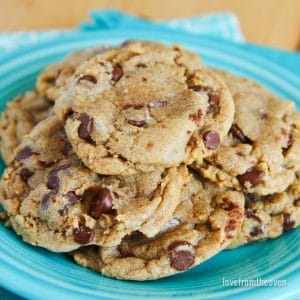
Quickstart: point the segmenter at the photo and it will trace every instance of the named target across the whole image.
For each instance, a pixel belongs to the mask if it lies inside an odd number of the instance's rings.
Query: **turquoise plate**
[[[185,273],[168,278],[150,282],[138,282],[120,281],[104,277],[74,264],[66,255],[53,253],[24,243],[11,229],[4,227],[1,223],[0,232],[0,285],[26,298],[35,299],[169,299],[210,299],[214,298],[247,299],[295,299],[300,297],[300,249],[299,245],[300,230],[288,232],[278,239],[257,244],[234,250],[225,251],[199,266]],[[141,39],[162,41],[168,43],[179,43],[201,55],[205,64],[226,69],[235,73],[247,76],[262,83],[282,97],[294,99],[300,105],[300,79],[285,69],[266,60],[247,52],[238,46],[224,41],[160,31],[133,31],[119,30],[110,32],[76,33],[62,39],[55,39],[39,45],[11,53],[0,60],[0,109],[4,109],[6,100],[33,87],[37,75],[44,66],[61,58],[67,53],[80,48],[91,47],[101,44],[117,44],[126,39]],[[223,284],[223,280],[240,280],[245,280],[286,280],[286,287],[259,287],[239,286],[229,287]]]

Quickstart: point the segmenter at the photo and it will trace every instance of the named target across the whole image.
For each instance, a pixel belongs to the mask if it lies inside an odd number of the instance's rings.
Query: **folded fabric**
[[[91,16],[92,22],[86,23],[82,23],[80,27],[81,30],[95,30],[104,29],[108,30],[113,29],[157,29],[171,29],[178,32],[186,32],[192,34],[208,35],[214,37],[218,37],[238,42],[245,41],[240,27],[239,21],[235,14],[228,12],[222,12],[207,14],[189,18],[181,18],[156,22],[155,22],[142,18],[123,13],[117,10],[105,10],[103,11],[92,11]]]
[[[232,13],[228,12],[220,13],[215,13],[189,18],[183,18],[159,22],[155,22],[123,13],[117,10],[102,10],[100,11],[93,11],[91,14],[91,22],[87,23],[82,23],[78,28],[71,30],[61,29],[63,30],[35,31],[25,31],[10,33],[0,33],[0,55],[13,50],[43,42],[56,37],[62,37],[70,34],[77,30],[81,31],[123,29],[170,29],[179,32],[185,32],[195,34],[207,35],[240,42],[244,40],[237,17]]]

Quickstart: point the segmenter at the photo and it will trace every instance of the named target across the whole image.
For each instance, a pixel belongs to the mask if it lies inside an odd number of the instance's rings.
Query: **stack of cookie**
[[[209,69],[203,66],[198,56],[179,47],[149,42],[127,42],[118,47],[104,47],[74,53],[58,64],[47,67],[38,78],[36,90],[31,91],[9,103],[7,111],[3,113],[0,125],[2,155],[7,165],[1,183],[1,203],[7,214],[7,223],[28,243],[57,252],[69,252],[78,264],[88,267],[105,275],[122,279],[141,280],[157,279],[190,269],[227,248],[232,248],[248,243],[276,237],[300,224],[300,186],[298,173],[300,169],[300,117],[292,102],[282,100],[252,81],[221,71]]]

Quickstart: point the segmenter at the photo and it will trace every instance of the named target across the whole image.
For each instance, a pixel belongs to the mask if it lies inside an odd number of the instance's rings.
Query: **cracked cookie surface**
[[[235,238],[243,221],[244,209],[244,198],[242,193],[233,191],[227,191],[219,188],[214,184],[207,181],[194,174],[183,188],[181,201],[168,225],[158,235],[150,240],[138,232],[124,238],[121,244],[116,247],[90,247],[79,249],[73,253],[75,261],[82,266],[90,268],[107,276],[130,280],[150,280],[168,276],[184,271],[205,261],[226,247]]]
[[[14,229],[26,242],[58,252],[64,252],[73,250],[83,245],[99,245],[110,246],[117,245],[124,236],[136,230],[143,232],[148,237],[155,235],[170,219],[180,200],[180,193],[187,176],[186,167],[160,169],[147,173],[139,173],[125,178],[118,176],[100,176],[94,173],[84,166],[74,153],[66,139],[62,122],[55,116],[50,116],[35,127],[17,149],[14,162],[5,170],[1,183],[1,203],[8,214],[10,223]]]
[[[156,168],[174,167],[184,162],[201,161],[203,157],[210,154],[218,148],[223,137],[228,133],[233,117],[234,108],[230,93],[221,80],[212,72],[203,67],[196,55],[185,51],[176,46],[168,47],[155,43],[147,43],[129,42],[121,47],[97,56],[82,64],[77,68],[75,73],[69,80],[64,91],[60,95],[55,104],[55,112],[62,119],[66,119],[65,129],[69,140],[77,154],[88,167],[97,173],[111,175],[117,174],[126,175],[141,171],[152,171]]]
[[[265,195],[283,192],[295,179],[295,173],[300,167],[299,151],[300,147],[300,114],[296,111],[294,103],[290,101],[285,101],[277,97],[260,85],[248,79],[236,76],[223,71],[216,71],[228,86],[233,96],[235,104],[235,115],[234,122],[227,137],[223,139],[221,147],[201,164],[194,167],[205,177],[222,186],[235,188],[250,193],[256,193],[260,195]]]
[[[48,115],[52,106],[51,102],[36,91],[30,91],[21,96],[16,97],[13,101],[7,103],[7,110],[1,115],[0,124],[0,136],[1,138],[0,149],[3,159],[7,165],[12,162],[15,148],[20,144],[24,136],[29,133],[34,126]]]

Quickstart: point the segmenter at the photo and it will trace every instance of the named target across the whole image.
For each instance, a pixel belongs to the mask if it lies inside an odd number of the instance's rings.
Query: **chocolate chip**
[[[75,228],[73,233],[74,239],[74,241],[80,244],[87,244],[91,242],[93,240],[94,236],[95,233],[93,229],[88,227],[84,225],[79,225],[79,227]]]
[[[65,215],[67,213],[68,209],[68,205],[64,205],[63,207],[58,210],[58,212],[60,215],[61,216]]]
[[[35,173],[31,171],[27,168],[22,168],[19,172],[20,177],[24,180],[23,181],[27,182],[30,177]]]
[[[195,126],[198,126],[199,128],[200,124],[200,123],[202,115],[202,111],[199,109],[197,112],[189,115],[189,119],[197,125]]]
[[[149,102],[149,107],[163,107],[167,106],[168,101],[166,100],[158,100],[160,101]]]
[[[21,150],[16,156],[16,160],[19,161],[27,158],[33,155],[34,153],[31,149],[31,148],[27,146]]]
[[[198,92],[203,90],[203,87],[199,85],[191,85],[187,88],[194,90],[192,91]]]
[[[259,223],[262,224],[262,220],[255,214],[250,210],[248,208],[245,212],[246,219],[247,217],[248,219],[251,218],[255,220]]]
[[[295,221],[290,219],[291,215],[288,213],[284,213],[283,216],[283,228],[284,230],[288,230],[292,229],[295,225]]]
[[[117,246],[117,248],[119,252],[120,256],[124,258],[125,257],[132,257],[134,256],[132,252],[130,251],[129,247],[125,247],[128,245],[121,244]]]
[[[68,199],[69,205],[74,205],[78,202],[82,200],[82,198],[80,196],[76,195],[74,191],[69,191],[66,196]]]
[[[252,141],[247,137],[246,137],[238,126],[237,124],[233,124],[231,127],[230,132],[234,137],[243,143],[253,144],[252,143]]]
[[[50,190],[51,189],[55,191],[58,191],[59,187],[59,180],[58,175],[57,177],[59,171],[64,170],[70,167],[69,163],[64,165],[60,165],[53,167],[49,173],[48,172],[47,181],[47,186]]]
[[[136,63],[136,67],[141,68],[146,68],[147,67],[146,64],[142,63],[138,63],[137,65]]]
[[[111,213],[112,211],[112,197],[109,189],[107,188],[103,188],[99,190],[99,191],[94,197],[91,203],[89,211],[89,214],[96,219],[97,219],[104,213]]]
[[[220,97],[218,94],[212,92],[208,92],[208,105],[209,103],[207,110],[208,113],[217,113],[219,110],[219,106],[218,108]]]
[[[123,71],[121,67],[117,65],[116,64],[113,68],[112,75],[112,80],[116,82],[123,76]]]
[[[220,138],[218,133],[214,131],[208,131],[204,134],[203,138],[205,146],[209,149],[214,150],[218,148],[220,144]]]
[[[250,235],[251,237],[255,237],[263,233],[262,229],[259,227],[257,226],[255,227],[251,230]]]
[[[296,198],[298,199],[295,199],[293,203],[295,205],[293,206],[300,207],[300,198]]]
[[[262,113],[260,116],[261,121],[262,120],[264,120],[268,119],[268,114],[266,113]]]
[[[63,150],[64,157],[65,156],[67,156],[72,149],[72,147],[70,143],[68,142],[67,142]]]
[[[191,150],[195,149],[197,146],[197,140],[192,136],[189,141],[188,140],[187,146],[191,148]]]
[[[91,139],[91,133],[93,129],[94,125],[94,119],[89,117],[87,114],[82,114],[79,116],[79,120],[81,123],[78,129],[78,133],[79,137],[89,142]]]
[[[54,191],[51,191],[49,192],[43,196],[41,203],[41,209],[44,210],[47,208],[49,203],[53,198],[56,194]]]
[[[123,105],[122,109],[128,109],[132,108],[137,110],[140,109],[141,109],[146,105],[137,103],[135,104],[127,104]]]
[[[283,153],[285,154],[289,149],[292,145],[294,141],[293,135],[290,133],[288,135],[288,139],[287,144],[283,149]]]
[[[286,147],[288,148],[292,145],[294,141],[293,136],[290,132],[288,136],[287,146]]]
[[[184,241],[174,241],[174,242],[170,244],[168,248],[169,254],[170,266],[179,271],[181,271],[185,270],[189,268],[193,265],[195,257],[196,252],[194,246],[188,242]]]
[[[131,125],[138,127],[144,127],[146,125],[146,121],[144,120],[138,120],[140,121],[136,120],[126,120],[128,124],[129,123]]]
[[[256,168],[257,167],[253,167],[249,169],[248,169],[244,174],[237,176],[237,178],[240,184],[245,187],[247,188],[247,183],[251,184],[250,185],[250,187],[255,187],[263,182],[263,179],[265,175],[265,172]]]
[[[90,75],[80,75],[80,77],[78,79],[77,83],[79,83],[83,80],[85,80],[93,83],[94,84],[98,83],[97,82],[97,80],[94,76]]]

